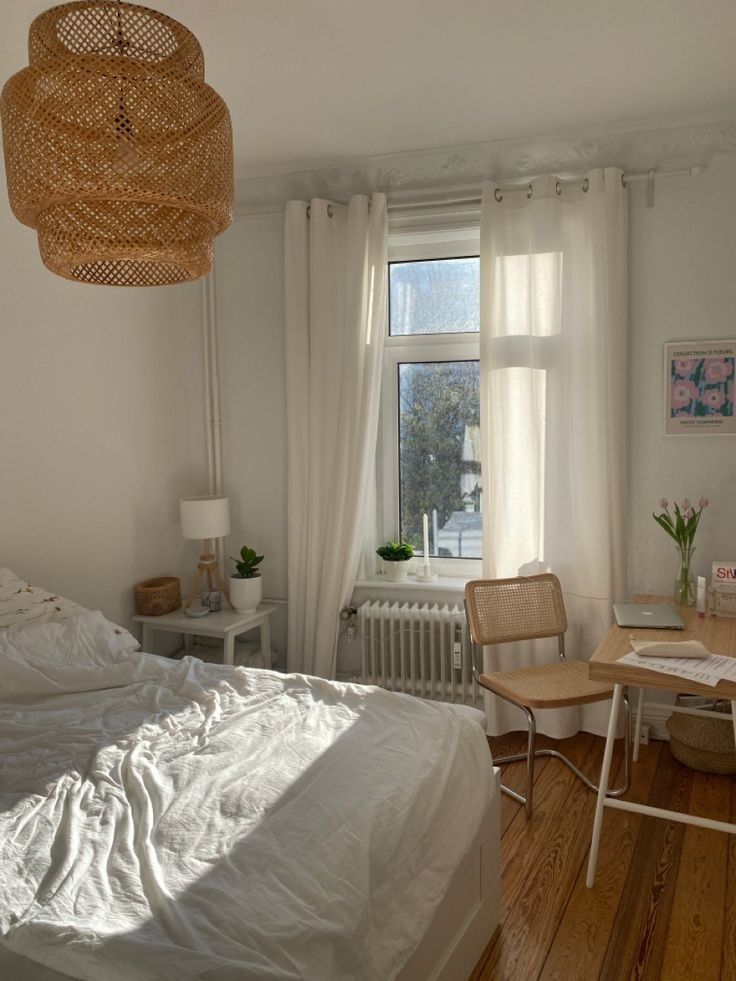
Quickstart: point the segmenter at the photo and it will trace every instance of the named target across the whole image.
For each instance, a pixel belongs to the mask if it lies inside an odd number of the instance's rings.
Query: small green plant
[[[411,544],[404,542],[389,542],[375,550],[377,554],[386,561],[393,562],[403,561],[411,559],[414,554],[414,549]]]
[[[256,551],[244,545],[240,553],[240,560],[232,556],[230,557],[235,564],[238,578],[248,579],[260,576],[260,572],[256,567],[263,561],[264,555],[257,555]]]

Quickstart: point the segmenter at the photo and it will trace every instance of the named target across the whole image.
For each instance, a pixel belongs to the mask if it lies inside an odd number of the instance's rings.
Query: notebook
[[[618,603],[613,605],[614,614],[618,625],[622,627],[635,627],[657,629],[667,629],[680,630],[684,629],[684,622],[674,607],[668,604],[648,604]]]

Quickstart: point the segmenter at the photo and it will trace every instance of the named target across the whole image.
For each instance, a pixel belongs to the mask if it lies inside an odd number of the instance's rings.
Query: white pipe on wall
[[[211,383],[210,387],[213,453],[213,471],[214,487],[213,494],[223,494],[223,469],[221,403],[219,364],[219,351],[216,310],[216,291],[215,274],[214,267],[208,278],[208,319],[210,350],[209,364]]]
[[[223,461],[218,338],[217,333],[215,268],[203,280],[203,341],[205,381],[205,423],[209,494],[214,495],[223,494]],[[215,548],[218,561],[222,569],[224,558],[224,544],[222,539],[218,539]]]
[[[214,484],[214,453],[211,402],[209,323],[211,318],[209,312],[212,289],[209,275],[202,280],[202,339],[203,353],[204,387],[205,438],[206,444],[208,483],[208,493],[212,495],[215,493]]]

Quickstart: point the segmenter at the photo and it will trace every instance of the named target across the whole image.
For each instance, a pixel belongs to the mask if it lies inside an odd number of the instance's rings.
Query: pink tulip
[[[709,502],[708,498],[702,497],[699,501],[699,508],[702,509],[708,506]]]
[[[689,505],[685,511],[683,511],[683,517],[687,520],[688,520],[692,517],[694,513],[691,507]]]
[[[664,498],[661,498],[659,502],[659,506],[665,509],[667,509],[669,505],[669,503],[667,499],[663,497]]]
[[[688,511],[691,507],[691,502],[687,498],[682,501],[682,503],[681,507],[683,511]]]

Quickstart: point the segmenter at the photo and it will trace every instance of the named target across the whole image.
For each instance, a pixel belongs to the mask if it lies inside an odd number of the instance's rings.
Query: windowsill
[[[367,589],[399,595],[403,593],[427,592],[445,593],[449,592],[462,593],[466,583],[476,577],[470,576],[463,577],[457,576],[438,576],[437,580],[430,582],[419,581],[411,573],[407,580],[396,582],[387,580],[385,576],[377,575],[364,578],[356,582],[355,589]]]

